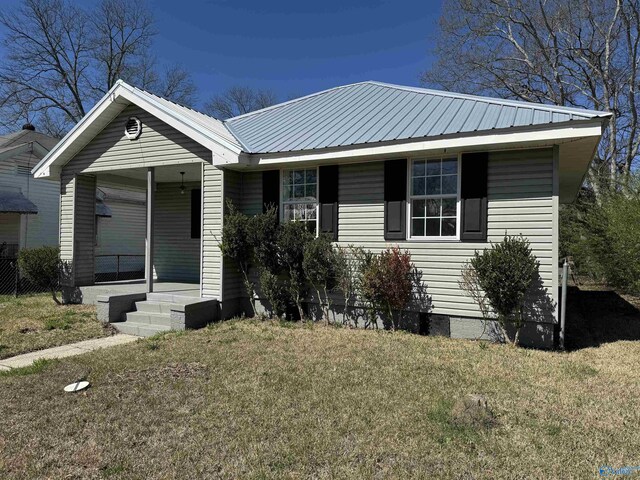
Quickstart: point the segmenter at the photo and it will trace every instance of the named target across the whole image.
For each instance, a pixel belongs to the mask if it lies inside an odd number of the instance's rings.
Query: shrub
[[[333,246],[330,238],[326,235],[320,235],[307,243],[304,248],[303,257],[303,266],[304,272],[307,278],[315,288],[318,298],[319,304],[326,322],[329,323],[329,312],[331,308],[331,301],[328,291],[334,288],[336,280],[336,258]]]
[[[375,309],[384,311],[388,314],[393,329],[397,328],[398,320],[394,314],[396,312],[401,315],[402,311],[407,305],[411,295],[412,287],[412,280],[411,273],[413,268],[408,251],[401,252],[398,246],[384,250],[380,255],[369,258],[364,262],[365,268],[362,274],[362,291],[365,297]]]
[[[265,268],[260,269],[259,279],[261,288],[264,296],[271,305],[272,313],[279,317],[285,316],[291,304],[291,299],[287,285],[285,280],[276,275]]]
[[[335,283],[335,288],[342,292],[344,301],[343,323],[348,324],[351,318],[350,311],[350,302],[356,290],[357,262],[355,254],[355,247],[351,245],[347,247],[337,246],[334,251]]]
[[[280,226],[277,239],[278,255],[285,272],[288,277],[288,287],[291,298],[297,307],[300,319],[304,319],[304,311],[302,305],[304,297],[306,293],[306,278],[303,266],[305,248],[314,238],[312,233],[307,228],[303,222],[286,222]]]
[[[253,252],[255,260],[259,268],[263,268],[273,274],[277,274],[281,268],[278,256],[278,234],[280,226],[278,220],[277,208],[271,207],[264,213],[251,217],[250,221],[249,230],[250,242],[253,248]]]
[[[51,292],[52,297],[56,304],[61,304],[57,297],[57,293],[59,289],[59,281],[62,267],[62,263],[59,256],[60,252],[58,247],[44,246],[39,248],[24,249],[20,250],[18,258],[18,264],[21,271],[24,276],[33,283]]]
[[[539,263],[531,250],[529,242],[525,238],[505,235],[503,241],[480,253],[476,251],[474,256],[470,261],[470,265],[475,271],[479,287],[484,291],[487,300],[504,332],[507,324],[512,324],[516,331],[513,342],[518,345],[520,330],[523,324],[523,318],[522,311],[524,306],[526,294],[539,270]]]
[[[255,286],[249,277],[249,271],[253,254],[253,247],[250,236],[250,230],[252,225],[251,218],[238,211],[229,200],[227,205],[228,211],[225,217],[222,232],[222,240],[220,247],[222,254],[235,263],[243,278],[243,282],[246,292],[249,297],[254,316],[257,314],[255,303]]]

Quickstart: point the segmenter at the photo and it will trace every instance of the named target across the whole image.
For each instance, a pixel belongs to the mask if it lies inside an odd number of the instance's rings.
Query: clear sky
[[[154,45],[155,54],[162,63],[179,63],[191,73],[198,88],[199,104],[214,94],[237,84],[273,89],[282,100],[342,84],[366,80],[376,80],[409,85],[419,85],[418,76],[430,63],[430,44],[440,11],[440,1],[426,0],[323,0],[319,1],[289,0],[149,0],[157,22],[158,33]],[[16,0],[0,0],[4,8],[18,4]],[[81,3],[93,3],[97,0],[85,0]]]

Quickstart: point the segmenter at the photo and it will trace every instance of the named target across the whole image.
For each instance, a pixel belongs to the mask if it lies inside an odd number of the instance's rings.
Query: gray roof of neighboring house
[[[610,113],[604,112],[468,95],[369,81],[338,87],[229,119],[224,123],[242,145],[246,153],[270,153],[305,150],[389,141],[437,137],[443,135],[482,132],[507,128],[549,124],[609,117]]]
[[[6,190],[4,191],[0,190],[0,213],[10,213],[33,214],[37,214],[38,210],[37,206],[23,195],[20,191],[12,190]]]
[[[0,136],[0,148],[2,148],[14,146],[35,141],[48,150],[50,150],[58,143],[59,139],[50,136],[39,132],[23,129],[23,130]]]

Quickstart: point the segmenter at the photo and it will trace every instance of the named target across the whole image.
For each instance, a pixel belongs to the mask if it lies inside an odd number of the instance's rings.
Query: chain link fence
[[[10,295],[15,296],[46,292],[46,290],[30,281],[19,271],[17,254],[18,250],[18,245],[1,244],[0,249],[0,295]]]
[[[95,259],[95,282],[104,282],[139,279],[144,279],[144,267],[145,255],[121,254],[113,255],[97,255]]]

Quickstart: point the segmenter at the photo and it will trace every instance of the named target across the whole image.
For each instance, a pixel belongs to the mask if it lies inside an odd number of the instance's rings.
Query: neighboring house
[[[55,246],[59,244],[60,184],[59,180],[35,179],[31,174],[32,169],[60,140],[36,131],[32,125],[26,124],[22,130],[0,137],[0,255],[6,258],[13,258],[21,248],[31,248],[41,246]],[[144,231],[146,210],[144,205],[145,193],[132,187],[112,186],[108,184],[100,186],[96,196],[96,253],[104,256],[96,270],[114,279],[117,272],[117,255],[127,254],[121,262],[125,277],[143,273],[144,253],[144,238],[140,241],[136,236],[136,231]],[[0,277],[9,275],[9,268],[2,268],[0,272]],[[7,282],[0,278],[0,294],[4,290]]]
[[[61,179],[61,248],[63,257],[75,266],[68,286],[81,289],[94,283],[94,201],[97,182],[107,180],[147,188],[148,207],[146,268],[147,292],[153,289],[153,280],[197,283],[197,295],[218,305],[219,313],[209,309],[209,319],[240,314],[247,302],[237,271],[222,258],[219,245],[227,198],[248,214],[260,213],[266,204],[278,204],[282,222],[294,218],[309,223],[311,230],[327,232],[341,245],[353,244],[377,251],[393,244],[409,250],[432,299],[432,328],[456,337],[475,337],[484,331],[477,307],[458,287],[462,264],[478,251],[509,234],[520,234],[529,239],[541,266],[534,299],[522,337],[523,344],[552,346],[558,320],[558,208],[575,199],[609,117],[609,113],[481,97],[370,82],[338,87],[221,122],[128,85],[120,81],[33,171],[36,178]],[[153,302],[177,300],[131,290],[131,297],[103,298],[109,320],[121,320],[121,313],[134,309],[165,311]],[[125,318],[135,331],[146,333],[139,322],[162,322],[159,315],[126,314]],[[180,312],[187,316],[188,307],[178,311],[171,307],[171,323]]]
[[[34,179],[31,174],[31,170],[57,143],[58,139],[35,131],[32,125],[26,124],[22,130],[0,137],[0,244],[5,245],[4,252],[7,257],[14,257],[20,248],[47,245],[58,245],[59,182],[45,179]]]

